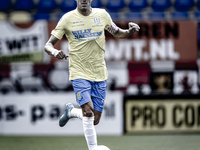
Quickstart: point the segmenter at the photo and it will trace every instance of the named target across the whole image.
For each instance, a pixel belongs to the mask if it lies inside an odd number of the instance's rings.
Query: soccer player
[[[108,74],[104,58],[104,53],[107,51],[104,49],[105,41],[105,37],[104,32],[106,30],[111,33],[114,37],[119,38],[125,38],[129,36],[135,32],[135,31],[139,31],[140,27],[136,24],[131,22],[128,24],[130,29],[122,29],[116,26],[112,20],[109,14],[103,9],[95,8],[91,8],[91,4],[92,0],[76,0],[77,4],[77,8],[63,15],[54,30],[52,30],[51,35],[49,39],[45,45],[45,50],[48,54],[53,56],[59,59],[66,59],[69,57],[69,65],[70,79],[72,83],[76,97],[76,101],[81,107],[81,109],[76,108],[71,104],[66,104],[64,114],[60,117],[59,124],[62,127],[67,123],[70,118],[78,118],[82,119],[83,129],[88,148],[90,150],[97,146],[97,139],[96,132],[94,126],[98,124],[101,117],[102,112],[104,105],[104,99],[105,101]],[[54,49],[54,45],[62,38],[64,33],[67,38],[69,42],[69,56],[68,56],[61,50]]]

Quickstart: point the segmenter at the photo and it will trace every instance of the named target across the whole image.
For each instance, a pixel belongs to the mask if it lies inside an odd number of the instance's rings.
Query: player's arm
[[[59,40],[59,39],[52,35],[51,36],[47,42],[44,47],[44,50],[47,54],[52,55],[57,58],[59,59],[63,59],[63,58],[67,59],[68,56],[61,50],[58,50],[54,48],[54,46]]]
[[[136,31],[139,31],[140,27],[136,24],[131,22],[129,22],[128,27],[129,25],[129,29],[122,29],[116,26],[115,24],[111,25],[112,26],[108,28],[108,30],[114,37],[119,38],[125,38],[131,35]]]

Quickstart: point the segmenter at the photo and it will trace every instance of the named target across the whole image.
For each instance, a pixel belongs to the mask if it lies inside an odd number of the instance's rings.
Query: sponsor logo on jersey
[[[97,38],[102,34],[102,30],[101,32],[95,32],[91,33],[91,29],[86,29],[82,30],[72,31],[73,35],[74,35],[75,39],[80,39],[87,38],[85,39],[89,38],[94,37],[92,38]]]

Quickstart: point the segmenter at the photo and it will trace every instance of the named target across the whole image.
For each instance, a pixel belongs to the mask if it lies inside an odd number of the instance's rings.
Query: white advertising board
[[[74,104],[76,108],[78,106],[75,100],[75,96],[73,92],[68,93],[54,93],[32,94],[10,95],[0,96],[0,134],[5,135],[75,135],[83,135],[82,122],[81,120],[76,118],[71,120],[63,127],[59,127],[58,122],[61,115],[64,111],[65,104],[70,102]],[[122,108],[123,94],[119,92],[115,92],[109,93],[108,91],[106,98],[104,110],[99,124],[95,127],[98,135],[121,135],[123,132],[123,115]]]
[[[44,59],[50,59],[46,56],[43,56],[44,50],[44,46],[47,40],[48,32],[48,22],[43,20],[39,20],[41,21],[35,21],[30,27],[26,28],[22,27],[23,28],[16,26],[16,25],[9,22],[5,21],[0,22],[0,32],[1,30],[0,39],[0,63],[22,62],[37,62],[48,61]]]

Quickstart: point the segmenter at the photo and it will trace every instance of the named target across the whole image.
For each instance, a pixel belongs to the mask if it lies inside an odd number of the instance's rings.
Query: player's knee
[[[83,116],[87,117],[91,117],[94,116],[93,109],[90,103],[87,103],[83,105],[82,104]]]
[[[90,109],[89,111],[85,111],[84,116],[88,117],[92,117],[93,115],[93,113]]]

